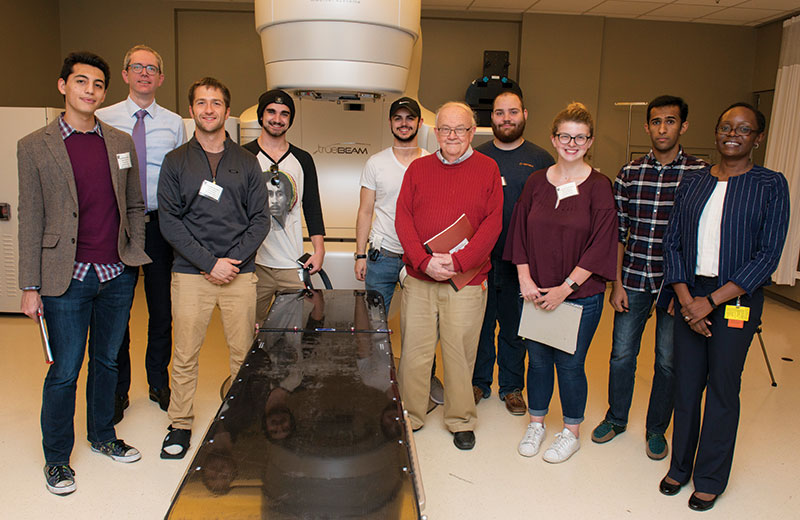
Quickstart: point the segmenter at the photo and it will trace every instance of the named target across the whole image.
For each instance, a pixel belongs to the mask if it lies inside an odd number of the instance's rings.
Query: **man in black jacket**
[[[196,124],[195,136],[186,144],[167,154],[163,163],[158,186],[159,218],[161,233],[175,250],[172,278],[172,304],[174,324],[174,352],[170,386],[172,390],[168,414],[171,424],[162,447],[161,458],[182,459],[189,447],[193,418],[193,399],[197,382],[199,353],[214,306],[219,306],[230,355],[230,370],[232,378],[236,375],[254,336],[256,285],[254,255],[269,231],[270,221],[266,211],[267,195],[262,173],[256,160],[227,136],[223,126],[229,114],[230,93],[224,85],[214,78],[203,78],[192,85],[189,92],[190,112]]]
[[[294,102],[289,94],[281,90],[272,90],[260,95],[257,114],[262,130],[259,138],[243,146],[257,157],[262,171],[266,173],[266,183],[269,199],[269,217],[272,224],[272,230],[258,250],[255,261],[258,280],[257,291],[256,322],[263,323],[273,296],[277,291],[304,287],[298,273],[298,260],[303,254],[303,244],[301,216],[301,205],[314,253],[304,263],[312,275],[321,268],[324,260],[324,226],[315,165],[309,153],[289,143],[285,135],[292,123],[295,115]]]

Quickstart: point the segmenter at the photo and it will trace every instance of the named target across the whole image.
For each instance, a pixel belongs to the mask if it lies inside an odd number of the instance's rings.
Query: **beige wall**
[[[518,80],[530,112],[525,137],[549,149],[550,123],[557,112],[573,100],[584,102],[596,118],[596,139],[591,155],[592,164],[613,177],[624,162],[628,115],[627,108],[613,106],[615,101],[648,101],[665,92],[685,97],[690,106],[690,129],[683,139],[689,149],[710,154],[714,124],[720,111],[732,102],[752,99],[753,71],[756,66],[757,29],[730,26],[646,21],[583,16],[527,14],[521,17],[519,50],[513,48],[513,22],[423,19],[423,81],[420,91],[422,101],[462,96],[470,79],[480,73],[480,62],[477,58],[460,66],[478,67],[468,73],[456,74],[449,68],[454,59],[452,49],[463,48],[478,58],[483,49],[510,50],[519,60]],[[631,143],[634,150],[647,150],[651,143],[642,128],[645,117],[645,107],[634,107],[632,117]],[[771,33],[760,39],[763,55],[778,55],[781,43]],[[761,60],[758,67],[767,69],[772,65]],[[475,34],[492,35],[477,39]],[[444,35],[436,40],[431,33]],[[726,42],[722,53],[719,42]]]
[[[260,40],[254,28],[254,16],[252,12],[211,11],[201,10],[183,10],[177,12],[176,21],[178,68],[177,86],[178,112],[184,117],[189,117],[188,104],[188,90],[193,82],[205,76],[215,77],[227,86],[231,92],[231,116],[238,116],[248,107],[257,104],[258,98],[266,89],[266,80]],[[219,37],[208,37],[215,34],[224,35]]]
[[[434,111],[445,102],[453,100],[464,100],[467,88],[473,80],[483,76],[483,51],[488,50],[509,51],[509,77],[516,81],[518,77],[518,72],[520,21],[488,20],[463,20],[439,17],[430,17],[421,19],[421,28],[423,36],[423,49],[420,78],[419,101],[428,109]]]
[[[529,115],[525,137],[552,152],[550,138],[552,121],[555,115],[571,101],[581,101],[593,114],[597,113],[602,57],[602,47],[604,19],[600,17],[575,17],[563,15],[525,15],[523,19],[520,70],[520,86],[523,92]],[[577,35],[572,37],[564,37],[568,34]],[[595,135],[598,130],[596,121]]]
[[[113,78],[106,100],[106,105],[122,100],[127,94],[127,86],[123,82],[120,74],[124,53],[133,45],[144,43],[154,48],[161,54],[164,61],[165,82],[156,94],[159,104],[174,111],[188,113],[186,95],[188,84],[181,88],[178,82],[181,58],[177,51],[176,19],[182,11],[205,12],[212,16],[214,11],[241,12],[252,12],[252,6],[247,4],[233,4],[225,2],[198,2],[159,0],[138,0],[134,2],[99,2],[95,0],[60,0],[60,19],[61,47],[62,55],[74,50],[90,50],[104,57],[110,64]],[[214,40],[224,43],[236,38],[240,28],[221,25],[209,34],[196,34],[191,36],[205,44]],[[248,28],[255,33],[254,21]],[[243,75],[247,63],[241,62]],[[220,61],[220,56],[212,56],[214,61]],[[229,60],[236,64],[237,60]]]
[[[59,0],[27,0],[22,2],[4,2],[0,19],[0,46],[3,50],[6,81],[0,82],[0,106],[60,106],[64,103],[56,87],[62,61],[60,46],[59,23]]]

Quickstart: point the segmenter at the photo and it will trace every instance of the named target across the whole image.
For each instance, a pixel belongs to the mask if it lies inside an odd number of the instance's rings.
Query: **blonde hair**
[[[594,132],[594,125],[592,117],[586,106],[579,102],[572,102],[555,116],[552,126],[552,135],[555,136],[558,132],[558,128],[561,123],[568,122],[582,123],[588,126],[589,130],[589,137],[592,137]]]
[[[154,55],[157,61],[159,72],[163,74],[163,62],[162,58],[159,53],[152,48],[146,45],[138,44],[131,48],[127,51],[124,57],[123,64],[123,70],[127,70],[129,66],[131,61],[131,57],[134,52],[141,51],[145,51],[149,52]]]

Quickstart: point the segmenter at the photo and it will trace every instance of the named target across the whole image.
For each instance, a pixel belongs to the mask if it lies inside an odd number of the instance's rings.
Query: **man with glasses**
[[[304,288],[298,262],[303,253],[303,242],[301,216],[301,207],[314,253],[301,264],[312,274],[320,270],[324,260],[324,225],[315,163],[309,153],[289,143],[286,136],[295,116],[295,105],[290,95],[283,90],[270,90],[260,96],[256,115],[263,130],[257,139],[243,146],[256,156],[266,179],[269,196],[269,210],[272,222],[271,230],[256,254],[257,291],[256,322],[262,325],[275,293],[282,290]]]
[[[437,342],[441,341],[444,382],[444,418],[446,426],[454,435],[455,447],[465,450],[473,449],[475,442],[474,430],[477,415],[471,382],[480,330],[486,303],[486,278],[491,265],[489,257],[502,228],[503,196],[500,174],[496,162],[471,148],[476,124],[472,110],[464,103],[448,102],[436,114],[436,134],[440,149],[434,154],[415,160],[407,169],[398,198],[395,225],[404,253],[403,259],[409,276],[405,280],[401,312],[402,352],[398,375],[400,390],[414,430],[423,427],[427,410],[431,366]],[[428,252],[425,243],[453,224],[464,215],[475,233],[447,252]],[[458,291],[448,282],[457,275],[471,272],[475,273]]]
[[[704,168],[704,162],[684,152],[679,140],[688,128],[688,105],[679,97],[662,95],[648,103],[644,128],[651,140],[652,147],[649,153],[623,166],[614,182],[614,189],[619,225],[617,273],[609,300],[615,311],[608,391],[609,408],[604,420],[593,430],[592,439],[595,443],[605,443],[626,430],[633,392],[637,358],[644,328],[655,307],[656,320],[654,373],[646,421],[646,454],[653,460],[663,459],[669,451],[664,434],[671,420],[674,400],[673,342],[673,319],[661,305],[656,306],[656,300],[668,302],[669,297],[661,297],[663,274],[663,240],[674,201],[675,192],[684,172]]]
[[[508,227],[514,207],[530,174],[554,164],[552,156],[542,148],[524,139],[523,135],[528,115],[520,95],[513,92],[506,92],[497,96],[493,103],[491,122],[494,139],[477,147],[476,150],[495,160],[500,170],[503,189],[503,226],[500,236],[491,253],[491,270],[488,274],[488,291],[487,302],[472,379],[474,398],[477,404],[481,399],[489,397],[496,359],[498,368],[499,398],[505,402],[506,409],[513,415],[524,415],[528,410],[521,392],[524,387],[526,346],[518,335],[520,312],[520,291],[516,267],[511,263],[502,259]],[[495,332],[498,324],[497,346],[495,348]]]
[[[382,296],[387,319],[395,288],[403,266],[402,257],[403,251],[395,229],[395,211],[397,198],[407,167],[417,158],[429,155],[428,151],[417,145],[417,134],[422,120],[420,107],[414,99],[402,96],[391,104],[389,112],[390,127],[393,137],[393,146],[385,149],[369,158],[361,175],[360,203],[356,223],[356,245],[354,273],[357,279],[365,282],[366,289],[378,291]],[[443,404],[443,388],[435,373],[435,363],[434,359],[431,376],[431,400],[437,404]]]
[[[170,276],[173,257],[172,247],[165,241],[159,230],[157,188],[162,161],[165,155],[186,141],[184,125],[181,116],[155,103],[155,93],[164,81],[162,58],[155,50],[145,45],[136,45],[126,52],[123,62],[122,79],[129,87],[129,95],[125,100],[97,111],[97,118],[131,135],[135,143],[139,167],[140,183],[145,205],[145,250],[153,261],[143,266],[145,293],[148,311],[148,330],[145,363],[150,399],[158,404],[162,410],[167,411],[170,396],[168,368],[172,350],[172,322],[170,298]],[[115,393],[114,424],[122,420],[125,408],[129,405],[129,392],[131,380],[130,346],[130,332],[128,326],[117,359],[119,375]]]

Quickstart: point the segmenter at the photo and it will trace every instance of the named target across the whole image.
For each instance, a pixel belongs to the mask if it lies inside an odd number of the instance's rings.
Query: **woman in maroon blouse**
[[[554,386],[554,365],[557,371],[564,427],[543,455],[545,462],[557,463],[565,461],[580,448],[579,433],[587,398],[587,381],[584,368],[585,357],[601,315],[606,281],[615,279],[617,218],[610,180],[586,163],[585,156],[593,141],[593,119],[582,103],[572,103],[554,119],[551,141],[558,154],[557,164],[530,176],[515,207],[510,226],[504,257],[516,264],[522,297],[544,311],[553,311],[566,300],[583,308],[575,353],[570,354],[536,341],[525,340],[529,355],[527,383],[530,423],[519,445],[519,454],[529,457],[536,455],[545,436],[544,417],[547,413]]]

